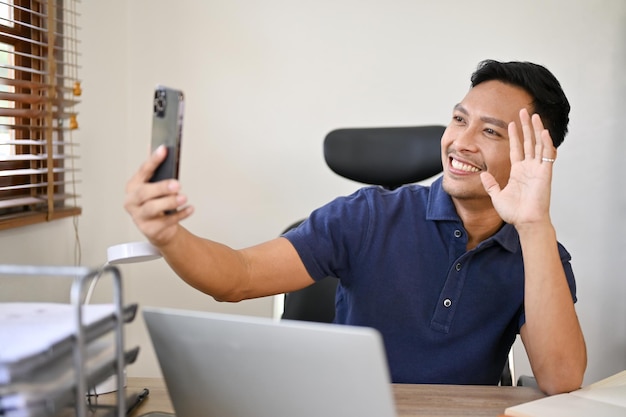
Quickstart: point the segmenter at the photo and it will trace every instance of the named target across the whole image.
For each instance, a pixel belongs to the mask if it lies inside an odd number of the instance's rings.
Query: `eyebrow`
[[[484,122],[492,124],[497,126],[503,129],[507,129],[509,125],[505,122],[503,120],[488,116],[483,116],[479,118]],[[469,115],[469,112],[463,107],[461,103],[459,103],[454,106],[454,110],[458,111],[466,115]]]

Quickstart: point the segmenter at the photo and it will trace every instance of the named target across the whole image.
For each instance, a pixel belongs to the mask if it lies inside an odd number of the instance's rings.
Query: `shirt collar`
[[[462,223],[457,213],[451,198],[442,188],[442,177],[440,177],[431,184],[428,199],[426,214],[426,219],[432,221],[452,221]],[[495,242],[501,245],[502,247],[510,252],[516,252],[520,250],[519,237],[516,230],[512,225],[505,223],[494,235],[479,244],[479,246],[491,245]]]

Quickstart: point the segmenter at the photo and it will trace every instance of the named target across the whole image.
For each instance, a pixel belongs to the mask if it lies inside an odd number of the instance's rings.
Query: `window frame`
[[[0,42],[14,47],[13,76],[16,81],[13,86],[14,108],[13,128],[15,143],[11,144],[16,153],[14,157],[7,156],[0,158],[0,204],[5,203],[0,208],[0,230],[17,227],[79,215],[83,212],[76,202],[75,186],[78,182],[75,177],[74,160],[78,158],[72,132],[76,127],[76,113],[74,106],[79,102],[76,98],[80,93],[80,81],[66,70],[78,71],[75,33],[76,25],[67,17],[76,18],[75,10],[69,10],[64,7],[73,0],[13,0],[13,21],[18,22],[11,27],[0,23]],[[38,170],[43,172],[27,175],[19,173],[19,170]],[[51,32],[46,29],[50,24],[56,29]],[[1,80],[3,86],[12,82]],[[4,107],[5,113],[12,113]],[[74,83],[74,88],[67,83]]]

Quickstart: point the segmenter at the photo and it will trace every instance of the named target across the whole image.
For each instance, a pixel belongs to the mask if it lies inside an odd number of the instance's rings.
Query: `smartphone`
[[[178,179],[179,174],[183,119],[184,109],[184,96],[182,91],[160,85],[154,89],[153,106],[151,147],[152,151],[163,144],[167,149],[167,154],[166,158],[157,168],[149,181],[154,182],[160,181],[164,179]]]

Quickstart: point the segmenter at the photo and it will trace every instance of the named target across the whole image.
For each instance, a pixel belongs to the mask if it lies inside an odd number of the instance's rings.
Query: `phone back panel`
[[[164,145],[167,149],[167,156],[163,163],[156,169],[154,174],[150,181],[155,182],[165,179],[172,178],[178,178],[179,172],[183,117],[184,109],[184,96],[182,91],[162,86],[157,86],[154,93],[153,108],[153,118],[151,147],[153,152],[159,146]]]

